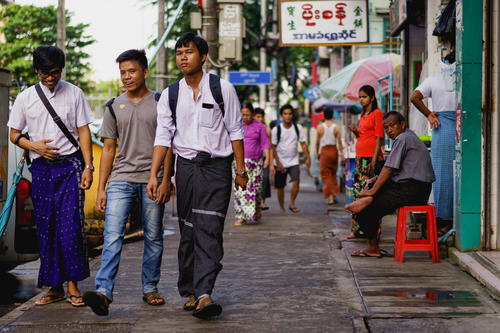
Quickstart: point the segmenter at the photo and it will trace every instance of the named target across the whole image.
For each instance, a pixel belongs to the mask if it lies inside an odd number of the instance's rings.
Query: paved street
[[[1,331],[18,332],[184,332],[197,331],[228,332],[497,332],[500,321],[500,307],[474,279],[446,261],[434,265],[426,256],[409,256],[405,264],[395,264],[392,258],[374,259],[352,258],[347,255],[364,243],[342,241],[348,233],[349,217],[337,206],[327,215],[327,206],[307,177],[298,204],[303,212],[299,214],[279,214],[275,197],[268,202],[273,208],[265,214],[261,224],[238,227],[232,225],[232,215],[226,222],[224,267],[217,282],[214,298],[224,306],[224,312],[220,318],[210,321],[200,321],[182,310],[183,299],[178,296],[176,289],[177,267],[176,250],[178,238],[177,226],[174,220],[168,219],[160,292],[168,298],[166,305],[159,307],[148,306],[141,300],[140,279],[140,267],[142,252],[142,241],[136,241],[125,246],[110,315],[106,317],[97,317],[87,308],[73,308],[66,301],[43,307],[34,307],[34,298],[0,319]],[[393,217],[384,226],[383,247],[392,251]],[[91,289],[99,261],[98,257],[91,262],[92,278],[80,284],[83,291]]]

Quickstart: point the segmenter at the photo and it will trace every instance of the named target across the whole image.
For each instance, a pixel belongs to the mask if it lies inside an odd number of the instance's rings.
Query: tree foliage
[[[42,45],[55,45],[57,38],[57,12],[55,6],[39,7],[28,5],[24,6],[15,4],[2,7],[0,14],[3,19],[3,26],[0,26],[0,33],[4,35],[6,42],[0,46],[0,67],[6,68],[13,71],[13,75],[19,86],[31,85],[37,82],[37,77],[32,65],[32,53],[35,48]],[[90,36],[85,34],[85,29],[90,25],[84,24],[70,25],[71,13],[67,12],[66,17],[66,69],[67,73],[66,80],[85,89],[89,86],[86,77],[90,69],[88,61],[90,55],[83,50],[96,41]]]

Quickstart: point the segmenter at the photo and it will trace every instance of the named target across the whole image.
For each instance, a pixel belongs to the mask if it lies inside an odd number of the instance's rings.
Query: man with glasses
[[[9,122],[11,142],[28,151],[33,160],[31,169],[32,177],[32,196],[40,250],[40,266],[38,286],[51,286],[47,294],[36,301],[36,305],[45,305],[66,299],[63,284],[67,282],[67,300],[74,306],[84,306],[77,282],[89,277],[89,269],[85,236],[83,230],[83,213],[84,191],[90,188],[93,178],[91,135],[88,125],[95,121],[81,89],[68,82],[61,80],[61,73],[65,65],[65,55],[59,48],[52,46],[41,46],[33,51],[33,63],[39,82],[20,93],[17,97],[10,114]],[[26,128],[30,136],[21,132]]]

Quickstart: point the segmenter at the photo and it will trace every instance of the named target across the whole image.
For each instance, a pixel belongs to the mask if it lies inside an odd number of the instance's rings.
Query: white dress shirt
[[[157,107],[158,115],[155,146],[173,147],[173,152],[187,159],[192,159],[200,152],[208,152],[213,158],[230,156],[233,152],[231,141],[243,140],[243,133],[239,101],[235,89],[228,81],[221,79],[221,86],[225,109],[225,114],[222,118],[222,112],[212,96],[209,84],[209,75],[204,73],[199,85],[199,94],[195,102],[193,90],[183,78],[179,83],[179,92],[176,110],[176,125],[174,125],[169,105],[168,88],[163,91]],[[202,105],[214,106],[207,108]]]
[[[59,148],[57,152],[61,155],[68,155],[73,153],[77,150],[56,124],[36,92],[35,86],[32,86],[18,94],[10,113],[9,120],[7,126],[21,131],[27,128],[31,141],[50,140],[54,140],[46,144]],[[89,106],[84,97],[82,90],[71,83],[60,80],[56,86],[53,92],[40,83],[42,89],[48,100],[69,131],[75,138],[78,142],[78,128],[93,122],[94,117]],[[33,159],[41,156],[31,151],[29,156]]]

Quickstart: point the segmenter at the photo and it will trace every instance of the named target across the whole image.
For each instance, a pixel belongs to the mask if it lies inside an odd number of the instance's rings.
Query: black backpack
[[[115,98],[113,98],[109,100],[105,105],[109,110],[116,123],[117,118],[113,108],[112,105],[114,102]],[[158,102],[161,96],[161,93],[157,92],[155,92],[154,95],[155,101]]]
[[[280,144],[279,143],[281,138],[281,124],[277,125],[277,142],[276,146]],[[297,138],[297,142],[301,141],[300,140],[299,128],[295,122],[293,122],[293,124],[296,134]]]
[[[220,77],[213,74],[209,74],[209,86],[213,97],[215,101],[218,105],[222,113],[222,117],[224,117],[225,113]],[[169,106],[171,110],[172,114],[172,118],[175,126],[176,124],[176,109],[178,100],[179,90],[179,81],[176,81],[168,86],[169,98]]]

